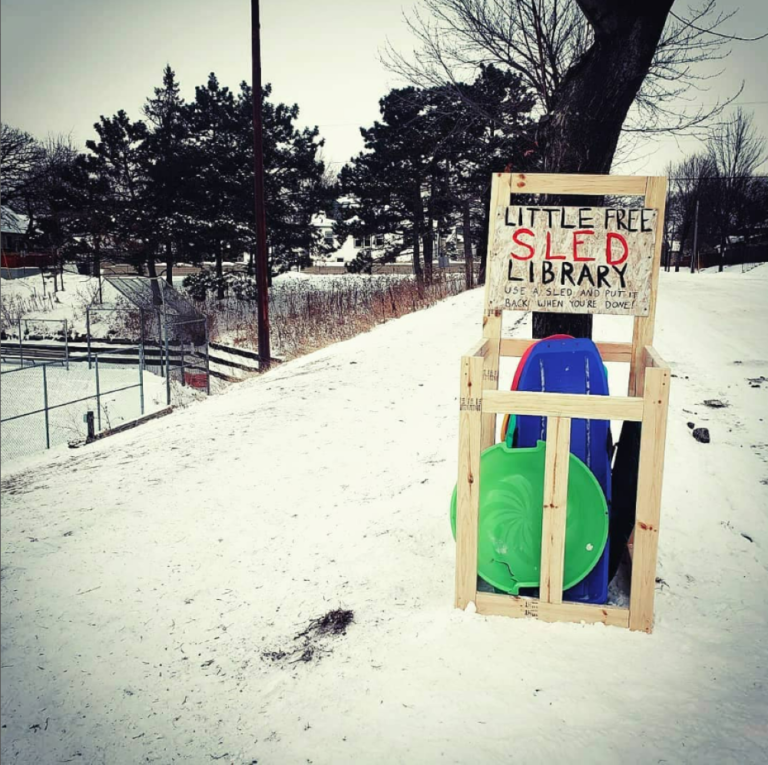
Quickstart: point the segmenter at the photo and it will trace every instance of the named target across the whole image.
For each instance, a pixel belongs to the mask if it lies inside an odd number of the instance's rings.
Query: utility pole
[[[262,99],[261,76],[259,0],[251,0],[252,22],[252,94],[253,116],[254,166],[255,209],[257,240],[257,251],[255,261],[255,267],[257,287],[258,341],[259,371],[267,371],[271,363],[267,274],[268,262],[266,240],[266,227],[264,195],[261,103]]]
[[[693,251],[691,257],[691,264],[690,268],[691,274],[695,272],[696,261],[698,256],[698,228],[699,206],[699,200],[697,200],[695,210],[694,233]]]

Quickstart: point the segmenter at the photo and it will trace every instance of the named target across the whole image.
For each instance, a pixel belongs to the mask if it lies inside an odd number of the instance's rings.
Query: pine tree
[[[454,84],[424,89],[408,88],[392,90],[380,103],[382,119],[370,128],[361,130],[366,149],[342,169],[340,176],[342,192],[353,197],[355,218],[340,228],[344,235],[364,236],[379,233],[396,233],[401,242],[387,251],[384,258],[391,259],[412,245],[414,274],[431,279],[435,229],[442,231],[458,218],[464,220],[466,242],[472,228],[476,240],[481,226],[472,224],[470,210],[488,198],[490,173],[511,164],[524,169],[526,147],[530,145],[530,112],[533,102],[516,76],[493,67],[482,67],[474,83],[458,87]],[[371,270],[364,259],[353,267]],[[423,268],[420,258],[423,241]]]
[[[115,248],[121,257],[141,269],[145,264],[150,277],[156,278],[155,259],[159,245],[151,208],[148,202],[148,179],[143,145],[148,135],[147,127],[143,121],[132,122],[122,109],[111,118],[103,117],[94,125],[99,141],[91,140],[85,142],[93,157],[90,169],[102,178],[100,182],[109,188],[113,205],[113,217],[112,234]]]
[[[299,114],[299,106],[270,102],[271,87],[268,83],[262,91],[263,152],[265,176],[265,194],[267,237],[271,275],[277,275],[297,265],[307,265],[312,251],[318,244],[318,235],[311,225],[312,216],[319,211],[329,208],[333,201],[334,191],[325,179],[325,165],[318,156],[323,145],[317,128],[296,129],[295,122]],[[255,254],[256,242],[254,211],[253,159],[252,92],[249,85],[242,83],[237,102],[240,131],[248,172],[240,176],[243,183],[238,217],[244,228],[246,249]]]
[[[206,86],[197,86],[194,100],[187,109],[189,128],[190,206],[189,224],[191,249],[198,260],[213,254],[215,261],[215,270],[218,281],[217,298],[222,299],[226,293],[223,277],[223,261],[225,252],[234,254],[240,251],[242,234],[235,212],[238,205],[237,198],[243,189],[242,175],[247,172],[247,159],[242,140],[238,133],[237,109],[234,94],[227,88],[220,85],[214,73],[210,73]]]
[[[173,263],[182,251],[188,222],[186,216],[189,205],[185,195],[188,179],[188,156],[187,141],[189,134],[188,114],[183,100],[179,94],[179,86],[172,68],[167,64],[164,70],[162,87],[154,89],[154,98],[148,99],[142,111],[152,128],[144,142],[142,150],[147,177],[147,203],[166,262],[166,279],[170,285],[173,281]]]
[[[410,87],[393,90],[380,101],[381,120],[368,129],[360,128],[366,149],[341,170],[339,179],[342,193],[355,199],[355,219],[341,227],[342,235],[363,236],[375,234],[394,233],[402,236],[400,243],[390,248],[386,258],[393,259],[410,245],[413,249],[413,268],[418,279],[424,274],[420,258],[420,246],[424,217],[422,191],[436,138],[424,133],[423,91]]]

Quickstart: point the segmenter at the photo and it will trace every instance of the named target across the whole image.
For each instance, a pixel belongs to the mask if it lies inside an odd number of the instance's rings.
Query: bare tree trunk
[[[153,301],[153,305],[157,306],[161,306],[163,302],[158,281],[155,263],[154,254],[151,253],[147,255],[147,270],[150,281]]]
[[[490,205],[491,191],[489,186],[484,194],[483,201],[483,218],[477,248],[480,260],[478,274],[478,284],[484,284],[486,276],[487,253],[488,245],[488,231],[490,211]]]
[[[427,283],[433,282],[433,269],[435,244],[434,229],[434,212],[433,208],[435,192],[435,169],[433,167],[430,180],[430,194],[427,213],[427,226],[424,237],[424,255],[425,277]],[[419,205],[422,206],[421,201],[421,197],[419,194]]]
[[[424,267],[425,281],[430,284],[433,279],[433,267],[434,245],[433,222],[431,218],[427,219],[427,228],[424,235]]]
[[[645,0],[641,3],[618,3],[613,0],[576,0],[594,30],[594,42],[577,64],[570,69],[553,95],[553,108],[539,125],[539,141],[544,147],[544,171],[551,173],[606,173],[610,171],[621,130],[629,110],[648,72],[673,0]],[[576,336],[591,337],[592,315],[552,314],[533,313],[533,337],[542,337],[555,333],[567,333]],[[594,204],[594,200],[570,197],[563,202],[573,205]]]
[[[223,277],[223,264],[221,243],[217,242],[215,257],[215,268],[217,279],[217,300],[223,300],[225,296]]]
[[[421,284],[423,280],[423,273],[420,256],[421,221],[420,214],[420,210],[417,209],[414,214],[413,227],[413,263],[414,273],[418,282]]]
[[[54,295],[58,292],[58,282],[57,277],[58,267],[58,250],[54,247],[52,250],[52,256],[51,271],[53,278]]]
[[[473,263],[471,237],[471,218],[470,201],[468,198],[463,201],[463,231],[464,247],[465,269],[465,284],[467,291],[473,287]]]
[[[169,285],[173,285],[173,256],[172,247],[170,242],[166,242],[165,249],[166,247],[166,280]]]
[[[94,241],[94,249],[92,267],[92,274],[98,279],[99,287],[99,303],[102,304],[101,275],[101,264],[100,245],[100,241],[97,236]]]

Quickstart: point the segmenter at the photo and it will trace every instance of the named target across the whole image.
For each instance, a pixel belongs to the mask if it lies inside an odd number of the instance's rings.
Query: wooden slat
[[[646,346],[644,349],[644,366],[649,367],[654,367],[662,369],[668,369],[670,368],[653,346]]]
[[[488,351],[489,344],[487,339],[483,337],[483,339],[474,344],[464,355],[466,357],[485,357]]]
[[[570,450],[570,434],[571,420],[566,417],[548,417],[547,422],[542,528],[540,599],[547,603],[557,604],[562,603],[568,481]]]
[[[641,176],[622,176],[575,174],[537,174],[516,173],[508,175],[508,193],[519,194],[542,193],[564,195],[632,195],[641,196],[646,194],[647,177]]]
[[[494,615],[512,617],[535,617],[547,622],[556,622],[560,621],[571,622],[602,623],[610,626],[629,627],[629,609],[608,606],[573,603],[549,604],[539,600],[491,593],[478,592],[475,600],[478,613],[485,615]]]
[[[537,341],[531,339],[509,338],[503,338],[500,343],[500,355],[503,357],[520,357],[524,354],[528,347]]]
[[[632,357],[632,344],[619,342],[597,342],[596,345],[603,361],[606,362],[629,362]],[[537,341],[531,339],[511,338],[505,338],[501,340],[500,353],[502,357],[521,357],[529,346]]]
[[[498,205],[499,195],[503,193],[508,193],[509,185],[509,180],[502,174],[499,173],[492,176],[491,185],[491,194],[488,221],[487,256],[489,262],[495,244],[496,230],[496,219],[495,214]],[[484,337],[490,336],[485,333],[485,327],[489,316],[494,315],[497,311],[491,308],[489,300],[490,296],[490,280],[486,278],[484,294],[484,316],[483,320],[484,332]]]
[[[644,413],[642,423],[637,494],[636,522],[634,530],[634,549],[632,563],[630,602],[630,629],[652,632],[659,527],[670,376],[670,370],[651,367],[646,370],[645,382]]]
[[[462,357],[461,368],[459,435],[459,465],[457,491],[455,597],[455,606],[463,609],[475,599],[477,576],[480,458],[481,420],[483,357]]]
[[[661,255],[664,237],[664,228],[667,182],[666,177],[648,177],[644,203],[645,208],[657,209],[654,256],[651,274],[652,276],[648,316],[635,318],[633,332],[633,348],[628,391],[629,395],[642,396],[644,388],[645,367],[643,357],[645,346],[653,344]]]
[[[500,351],[500,341],[502,321],[501,311],[484,317],[484,324],[483,331],[488,343],[483,370],[483,390],[488,391],[498,391]],[[493,445],[496,441],[496,413],[484,413],[482,420],[481,451]]]
[[[639,398],[569,394],[508,391],[488,391],[483,397],[482,407],[484,412],[493,412],[501,414],[534,415],[594,419],[608,419],[628,421],[641,421],[643,417],[643,399]]]

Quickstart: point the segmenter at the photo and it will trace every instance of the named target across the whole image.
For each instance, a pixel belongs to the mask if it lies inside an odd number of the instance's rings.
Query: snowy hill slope
[[[452,610],[454,556],[447,511],[456,471],[459,355],[480,335],[481,291],[467,293],[286,365],[193,408],[79,451],[50,456],[2,478],[2,757],[4,762],[318,763],[763,762],[768,754],[768,484],[767,382],[768,277],[756,273],[707,277],[662,274],[656,347],[674,367],[662,516],[656,631],[652,636],[603,627],[481,617]],[[313,661],[300,661],[309,622],[337,606],[355,610],[347,633],[319,638]],[[712,443],[702,445],[691,438],[687,422],[710,428]],[[619,322],[600,318],[595,336],[612,340]],[[700,402],[715,397],[730,405],[715,411]]]

